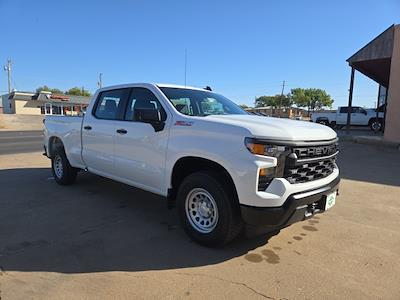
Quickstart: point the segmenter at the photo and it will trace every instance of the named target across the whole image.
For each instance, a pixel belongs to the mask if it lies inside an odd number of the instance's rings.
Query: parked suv
[[[46,116],[44,145],[46,154],[52,161],[52,172],[57,183],[64,185],[73,183],[79,170],[84,170],[164,196],[171,203],[175,203],[184,229],[191,238],[200,243],[212,246],[224,244],[235,238],[245,225],[264,226],[271,230],[275,230],[325,211],[334,206],[339,184],[339,171],[335,161],[338,153],[337,137],[335,132],[328,127],[313,123],[251,115],[220,94],[197,88],[155,84],[126,84],[99,89],[95,94],[84,117]]]

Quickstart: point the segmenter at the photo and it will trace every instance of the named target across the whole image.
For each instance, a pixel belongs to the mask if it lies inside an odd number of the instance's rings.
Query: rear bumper
[[[328,184],[319,188],[305,191],[298,193],[291,194],[281,207],[258,207],[243,205],[240,206],[243,221],[249,225],[260,226],[267,226],[275,229],[282,228],[286,226],[309,218],[318,213],[324,212],[326,196],[331,193],[338,190],[339,186],[340,178],[338,177]]]

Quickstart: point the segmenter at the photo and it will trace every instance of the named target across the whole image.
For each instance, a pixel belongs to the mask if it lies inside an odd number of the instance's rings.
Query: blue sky
[[[280,94],[282,81],[286,80],[286,92],[295,87],[312,87],[325,89],[335,100],[334,106],[344,105],[347,101],[350,70],[345,60],[360,48],[391,25],[400,22],[400,0],[369,1],[319,1],[315,0],[293,1],[153,1],[39,1],[0,0],[1,23],[0,64],[4,65],[9,57],[13,60],[13,86],[19,90],[30,91],[44,84],[64,90],[74,86],[82,86],[94,93],[99,72],[103,72],[104,85],[132,82],[184,83],[184,53],[187,48],[187,84],[195,86],[212,86],[214,90],[227,96],[238,103],[253,104],[254,96]],[[355,104],[369,106],[375,103],[378,86],[373,82],[358,73],[355,84]],[[0,94],[7,90],[6,72],[2,71],[0,75]]]

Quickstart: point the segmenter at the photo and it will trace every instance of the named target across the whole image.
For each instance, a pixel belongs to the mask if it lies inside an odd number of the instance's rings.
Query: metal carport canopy
[[[388,87],[390,74],[390,67],[393,50],[394,40],[394,25],[392,25],[382,33],[349,58],[347,60],[350,66],[383,86]]]
[[[392,25],[387,29],[349,58],[347,60],[351,68],[351,74],[348,107],[351,108],[352,104],[354,80],[354,74],[356,70],[383,86],[388,88],[390,76],[390,70],[392,54],[393,54],[395,25]],[[351,109],[348,109],[346,130],[349,134],[351,119]]]

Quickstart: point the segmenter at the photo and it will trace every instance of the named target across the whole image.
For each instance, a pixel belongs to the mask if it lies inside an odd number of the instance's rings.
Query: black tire
[[[63,185],[69,185],[73,183],[76,179],[78,170],[77,169],[72,167],[69,162],[64,151],[64,149],[56,149],[54,155],[53,155],[51,160],[52,166],[52,173],[55,180],[58,184]]]
[[[177,205],[178,211],[182,225],[185,231],[192,239],[201,244],[207,246],[221,246],[231,241],[241,232],[242,226],[242,220],[240,214],[240,210],[238,202],[228,183],[221,181],[226,178],[217,172],[196,172],[186,177],[180,186],[177,195]],[[200,197],[195,204],[189,200],[198,192],[201,197],[204,191],[212,198],[217,208],[216,212],[217,220],[214,226],[210,232],[201,232],[200,227],[196,227],[195,222],[200,222],[194,220],[196,214],[189,209],[189,203],[196,206],[197,203],[198,217],[203,218],[199,207],[203,198]],[[213,218],[204,218],[213,224]],[[191,205],[191,210],[196,210]],[[212,208],[214,214],[215,212]]]
[[[369,125],[370,129],[374,132],[378,132],[382,130],[382,121],[379,119],[372,119],[371,121],[370,119]]]

